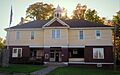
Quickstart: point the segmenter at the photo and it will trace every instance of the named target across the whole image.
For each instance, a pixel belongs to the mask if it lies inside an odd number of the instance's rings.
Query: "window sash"
[[[104,59],[104,48],[93,48],[93,59]]]
[[[55,29],[53,30],[52,31],[52,38],[56,39],[60,38],[60,30],[59,29]]]
[[[31,39],[32,41],[35,37],[35,33],[33,32],[31,32]]]
[[[96,30],[96,39],[100,39],[101,34],[100,31],[101,30]]]
[[[16,39],[19,40],[20,38],[20,32],[16,32]]]
[[[22,57],[22,48],[13,48],[12,53],[12,57]]]
[[[79,38],[81,39],[85,38],[84,37],[83,31],[80,31],[79,34]]]

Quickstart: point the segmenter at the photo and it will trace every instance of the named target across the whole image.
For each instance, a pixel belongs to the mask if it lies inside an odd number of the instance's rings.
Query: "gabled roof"
[[[70,28],[75,28],[88,27],[112,27],[107,25],[106,25],[93,22],[92,22],[85,20],[76,20],[70,19],[72,20],[59,20],[62,21],[66,24],[69,25]],[[29,28],[41,28],[45,25],[51,21],[52,20],[34,20],[36,21],[32,21],[21,25],[17,25],[10,28],[11,29],[23,29],[26,28],[24,29]],[[56,19],[56,21],[57,21],[57,20]]]
[[[63,26],[69,27],[70,26],[63,21],[58,18],[54,18],[48,22],[44,25],[43,24],[43,29],[44,27],[48,27],[49,26],[50,28],[50,25],[54,23],[55,22],[59,23]]]
[[[92,22],[85,20],[63,20],[64,22],[68,24],[71,28],[75,28],[84,27],[112,27],[104,24],[103,24]]]

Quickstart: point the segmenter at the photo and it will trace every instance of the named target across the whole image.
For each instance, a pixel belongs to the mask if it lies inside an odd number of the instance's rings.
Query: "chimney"
[[[21,17],[21,21],[20,21],[19,25],[24,24],[24,19],[25,18]]]

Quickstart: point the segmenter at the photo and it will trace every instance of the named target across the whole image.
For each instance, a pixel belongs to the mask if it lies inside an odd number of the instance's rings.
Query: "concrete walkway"
[[[30,75],[45,75],[49,73],[51,71],[57,68],[58,67],[60,66],[48,66],[48,67],[41,70],[36,71],[31,73]]]

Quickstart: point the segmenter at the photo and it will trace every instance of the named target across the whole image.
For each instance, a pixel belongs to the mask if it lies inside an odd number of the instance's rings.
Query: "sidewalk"
[[[51,71],[57,68],[58,67],[60,66],[48,66],[48,67],[41,70],[36,71],[31,73],[30,75],[45,75],[49,73]]]

